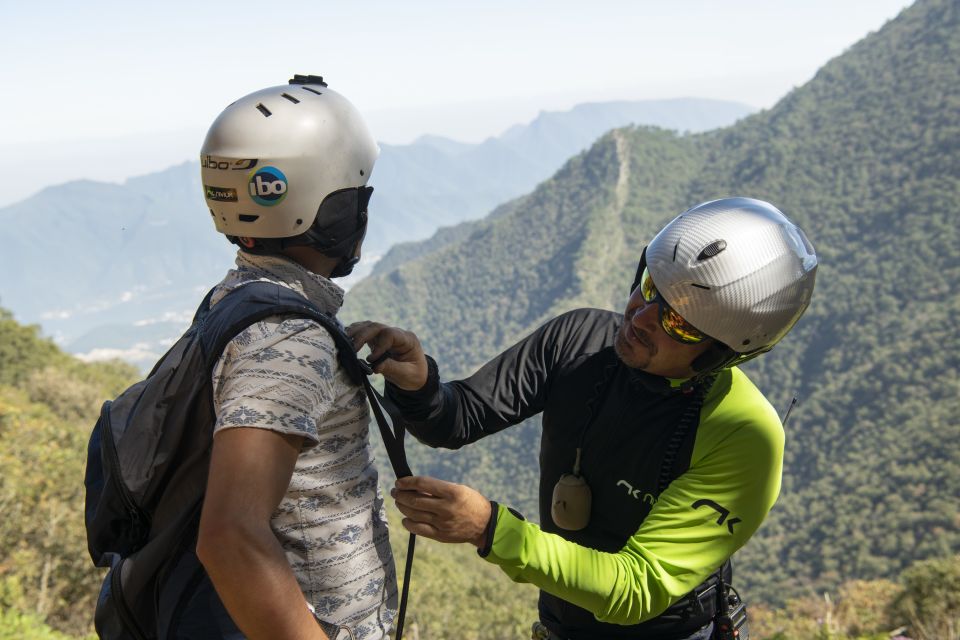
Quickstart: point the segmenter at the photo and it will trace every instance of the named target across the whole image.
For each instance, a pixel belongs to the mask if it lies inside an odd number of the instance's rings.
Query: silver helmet
[[[256,238],[273,249],[291,244],[323,244],[345,254],[355,247],[338,246],[360,241],[366,222],[366,203],[372,190],[366,186],[380,150],[359,112],[345,97],[329,88],[320,76],[295,76],[288,84],[259,90],[230,104],[211,125],[201,150],[201,171],[204,196],[216,229],[235,242],[237,237]],[[301,240],[287,244],[268,240],[296,238]],[[363,229],[359,229],[353,218],[362,217]],[[313,228],[315,238],[306,236]]]
[[[651,242],[645,252],[646,266],[657,289],[671,307],[697,329],[731,349],[738,356],[726,364],[741,361],[770,349],[793,327],[810,303],[818,263],[814,248],[801,229],[774,206],[761,200],[737,197],[702,203],[681,214],[664,227]]]

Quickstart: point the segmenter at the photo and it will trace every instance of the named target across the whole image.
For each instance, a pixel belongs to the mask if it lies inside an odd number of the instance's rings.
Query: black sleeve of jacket
[[[582,353],[598,350],[612,341],[617,316],[611,312],[588,309],[581,309],[564,314],[546,323],[524,339],[496,357],[467,379],[440,384],[437,364],[428,356],[428,379],[423,388],[409,393],[387,382],[386,393],[402,412],[411,433],[421,441],[433,447],[457,448],[522,421],[542,411],[550,389],[551,377],[562,364]]]

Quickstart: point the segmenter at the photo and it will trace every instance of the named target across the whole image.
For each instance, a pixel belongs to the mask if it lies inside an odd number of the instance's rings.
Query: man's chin
[[[620,361],[630,368],[642,370],[650,364],[650,354],[638,355],[622,331],[617,332],[614,344],[614,350]]]

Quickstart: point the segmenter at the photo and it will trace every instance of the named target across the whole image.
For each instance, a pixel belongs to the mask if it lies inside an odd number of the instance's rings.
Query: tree
[[[912,634],[917,640],[960,640],[960,554],[947,559],[933,559],[917,563],[902,573],[901,579],[904,585],[904,592],[894,605],[894,612],[909,623]]]

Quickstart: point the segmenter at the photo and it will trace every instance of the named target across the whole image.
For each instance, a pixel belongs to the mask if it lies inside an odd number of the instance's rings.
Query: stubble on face
[[[626,316],[616,334],[614,345],[615,353],[624,364],[629,367],[643,370],[649,366],[656,352],[654,341],[642,330],[638,330],[631,325],[630,320]]]

